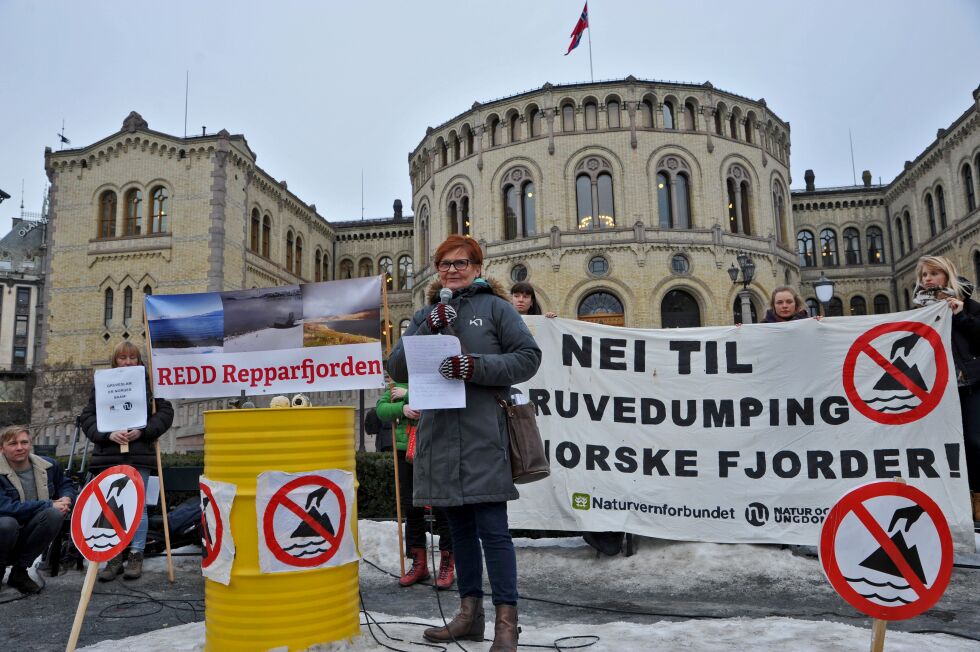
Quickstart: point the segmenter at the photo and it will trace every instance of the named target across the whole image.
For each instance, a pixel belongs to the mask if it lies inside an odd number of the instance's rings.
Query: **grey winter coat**
[[[496,398],[509,399],[511,385],[529,380],[537,371],[542,354],[523,320],[508,300],[502,287],[477,279],[471,286],[455,292],[450,303],[458,314],[451,333],[460,338],[463,352],[476,357],[474,376],[466,384],[466,409],[422,410],[417,433],[413,501],[415,505],[451,506],[512,500],[520,497],[511,477],[508,437],[504,412]],[[392,351],[389,362],[389,374],[397,382],[409,382],[403,346],[400,341]],[[404,335],[431,335],[426,319],[432,308],[430,304],[415,313]],[[431,304],[437,303],[440,286],[437,282],[428,290]]]

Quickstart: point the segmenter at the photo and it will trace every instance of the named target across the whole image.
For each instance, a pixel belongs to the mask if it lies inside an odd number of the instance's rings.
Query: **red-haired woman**
[[[476,240],[453,234],[437,248],[433,260],[440,279],[429,288],[430,305],[417,311],[404,335],[453,334],[460,339],[463,354],[446,358],[439,369],[444,377],[465,381],[466,408],[423,410],[418,424],[414,476],[414,504],[445,507],[453,539],[457,585],[461,599],[460,611],[447,626],[427,629],[423,635],[428,641],[483,640],[484,620],[482,581],[484,557],[496,613],[493,652],[515,652],[518,643],[516,557],[507,522],[507,501],[520,497],[511,477],[506,419],[497,398],[508,398],[512,385],[531,379],[540,364],[541,352],[503,287],[481,277],[483,254]],[[397,382],[409,382],[404,351],[401,341],[392,352],[389,363],[390,376]],[[446,287],[453,293],[448,303],[440,302],[439,291]]]

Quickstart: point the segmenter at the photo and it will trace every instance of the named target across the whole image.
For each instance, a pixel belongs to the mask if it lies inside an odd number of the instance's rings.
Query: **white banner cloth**
[[[337,469],[327,469],[293,474],[276,471],[263,472],[257,477],[256,499],[259,563],[262,573],[288,572],[342,565],[359,559],[351,524],[355,496],[354,475],[350,472]]]
[[[943,303],[914,311],[875,316],[799,320],[787,323],[663,330],[624,329],[562,319],[527,318],[544,356],[537,375],[519,388],[537,405],[539,426],[552,465],[549,479],[520,487],[521,498],[509,506],[510,527],[590,531],[623,531],[676,540],[805,544],[816,545],[826,513],[848,490],[870,481],[900,476],[935,500],[948,519],[957,551],[974,549],[959,400],[950,348],[951,310]]]
[[[201,506],[203,517],[204,534],[202,564],[202,573],[206,578],[226,585],[230,584],[231,572],[236,553],[230,519],[233,505],[237,491],[237,485],[209,479],[202,475],[199,480],[201,486],[200,491]]]

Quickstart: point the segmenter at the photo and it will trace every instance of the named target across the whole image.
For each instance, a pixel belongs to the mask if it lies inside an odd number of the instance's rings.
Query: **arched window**
[[[422,262],[423,267],[428,264],[429,260],[429,210],[427,205],[423,205],[419,212],[419,229],[420,235],[419,239],[421,248],[419,254],[419,258]]]
[[[262,256],[266,258],[270,258],[271,236],[271,217],[267,215],[263,217],[262,232]]]
[[[117,200],[116,193],[110,190],[102,192],[99,201],[99,209],[97,238],[111,238],[115,236],[116,222],[116,208]]]
[[[324,252],[322,261],[321,276],[322,280],[326,281],[330,280],[330,263],[328,254]]]
[[[294,237],[292,231],[288,230],[286,238],[286,262],[285,266],[287,271],[292,272],[293,268],[294,253],[293,249],[294,243]]]
[[[368,277],[373,275],[373,264],[370,258],[365,257],[359,261],[358,270],[358,277]]]
[[[142,194],[140,190],[136,189],[131,189],[126,194],[124,229],[124,235],[141,235],[143,226],[142,221]]]
[[[782,183],[778,180],[773,183],[773,210],[776,223],[776,227],[779,240],[784,243],[788,243],[788,227],[785,208],[786,205],[785,194]]]
[[[437,147],[439,163],[440,168],[446,167],[448,163],[448,149],[446,144],[444,140],[440,137],[437,142]]]
[[[452,161],[455,162],[460,160],[461,156],[461,152],[460,141],[458,136],[455,131],[451,133],[450,140],[450,149],[452,156]]]
[[[753,130],[755,126],[755,116],[754,112],[750,111],[747,115],[744,125],[744,134],[746,143],[753,143]]]
[[[732,111],[729,121],[730,133],[730,138],[738,140],[738,114],[734,111]]]
[[[615,227],[615,213],[611,172],[612,168],[608,161],[600,157],[590,156],[580,162],[576,168],[576,199],[579,229],[597,229]]]
[[[845,229],[843,233],[845,260],[846,265],[857,265],[861,264],[861,252],[859,231],[856,228],[850,227]]]
[[[649,99],[644,99],[639,105],[639,126],[643,128],[652,128],[654,125],[653,110],[653,102]]]
[[[399,336],[404,335],[405,332],[410,324],[410,319],[402,319],[399,325]]]
[[[536,106],[531,106],[527,112],[527,120],[529,127],[530,137],[536,137],[541,136],[543,132],[542,124],[543,114]]]
[[[935,210],[932,195],[927,193],[926,196],[926,204],[929,227],[931,237],[935,236],[937,232],[936,229]]]
[[[506,184],[503,189],[504,209],[504,239],[510,240],[520,237],[534,236],[536,232],[536,204],[535,187],[527,170],[523,168],[517,168],[505,174]]]
[[[676,156],[668,155],[658,163],[657,183],[659,224],[661,228],[673,228],[684,229],[691,228],[690,201],[690,169],[686,161]]]
[[[353,276],[353,261],[346,259],[341,261],[339,267],[340,279],[351,279]]]
[[[715,131],[717,135],[724,136],[723,121],[724,105],[720,105],[714,109],[714,115]]]
[[[807,230],[800,230],[797,239],[799,262],[800,267],[812,267],[816,265],[815,252],[815,239],[813,233]]]
[[[583,299],[578,306],[577,315],[580,320],[609,325],[620,326],[624,325],[624,311],[622,302],[614,295],[605,291],[598,291],[590,294]]]
[[[473,155],[475,142],[474,141],[474,134],[472,130],[469,125],[465,125],[463,129],[465,146],[465,156]]]
[[[941,231],[947,229],[947,221],[946,208],[944,196],[944,191],[942,186],[937,186],[936,191],[936,195],[939,213],[939,222]]]
[[[394,285],[393,272],[394,271],[393,262],[391,258],[387,256],[384,256],[379,259],[378,264],[379,273],[383,275],[387,291],[388,290],[392,290]]]
[[[515,112],[509,117],[509,127],[508,132],[509,142],[517,142],[521,140],[520,116]]]
[[[676,289],[668,291],[661,302],[661,327],[668,328],[701,327],[701,321],[699,305],[694,297],[684,290]]]
[[[468,192],[462,184],[456,184],[449,192],[449,203],[447,208],[448,230],[450,234],[457,234],[468,235],[470,231],[469,201]]]
[[[691,131],[696,131],[696,110],[693,102],[687,101],[684,106],[685,112],[685,129]]]
[[[675,129],[675,119],[674,121],[675,114],[673,105],[669,100],[662,103],[661,107],[663,122],[663,129]]]
[[[853,296],[850,301],[850,315],[856,316],[867,315],[867,307],[866,300],[861,296]]]
[[[584,104],[585,120],[585,128],[588,130],[596,130],[598,127],[598,108],[595,101],[589,100]]]
[[[260,249],[261,220],[259,211],[256,207],[251,213],[250,228],[250,242],[249,247],[251,251],[258,253]]]
[[[749,321],[745,322],[743,317],[742,308],[742,301],[740,296],[735,297],[732,308],[733,312],[733,324],[754,323],[759,323],[758,314],[755,302],[753,299],[755,297],[750,297],[748,302],[749,310]]]
[[[872,226],[866,230],[866,239],[868,247],[868,264],[881,264],[886,262],[883,245],[883,233],[880,227]]]
[[[146,295],[152,295],[153,293],[152,287],[148,284],[143,287],[143,294]]]
[[[574,107],[571,103],[567,103],[562,106],[562,132],[572,132],[575,130],[574,117]]]
[[[302,277],[303,273],[303,242],[302,237],[297,235],[295,242],[295,263],[294,272],[296,276]]]
[[[106,288],[104,295],[104,325],[107,327],[111,326],[113,315],[114,291],[110,288]]]
[[[913,237],[911,221],[911,217],[909,211],[904,211],[904,221],[906,232],[908,247],[909,252],[912,252],[914,247],[913,242]]]
[[[321,267],[322,263],[322,252],[318,247],[315,252],[314,261],[314,282],[320,282],[325,279],[322,278],[322,271]]]
[[[875,296],[873,302],[874,310],[874,314],[885,314],[890,312],[890,303],[887,296],[880,294]]]
[[[807,312],[810,317],[814,317],[820,315],[820,308],[817,299],[809,298],[805,300],[807,308]]]
[[[153,189],[151,193],[152,206],[151,215],[150,233],[163,233],[167,231],[168,227],[168,218],[169,198],[166,188],[159,186]]]
[[[131,323],[133,311],[133,291],[131,287],[127,286],[124,290],[123,311],[123,323],[127,328]]]
[[[976,209],[976,202],[973,178],[972,170],[970,164],[966,163],[962,169],[963,185],[964,188],[967,212],[971,212]]]
[[[896,232],[896,239],[899,246],[899,255],[904,257],[905,253],[905,243],[903,230],[903,226],[901,218],[896,218],[895,222]]]
[[[746,170],[739,164],[734,164],[729,168],[726,178],[726,183],[728,194],[729,227],[732,232],[749,235],[753,233],[749,199],[750,191],[749,176]]]
[[[608,100],[606,106],[608,128],[613,129],[621,128],[621,110],[619,101],[615,100]]]
[[[839,263],[838,257],[837,234],[831,229],[827,228],[820,231],[820,237],[822,264],[824,266],[837,266]]]
[[[490,145],[493,147],[502,144],[503,135],[503,131],[501,123],[497,116],[491,116],[488,126],[488,130],[490,135]]]
[[[843,316],[843,303],[840,298],[835,296],[836,297],[832,297],[828,304],[828,309],[827,316]]]
[[[398,258],[398,290],[407,290],[413,288],[414,276],[413,260],[409,255],[404,255]]]
[[[461,231],[462,235],[470,236],[471,229],[469,209],[469,197],[464,195],[460,201],[460,219],[462,227]]]

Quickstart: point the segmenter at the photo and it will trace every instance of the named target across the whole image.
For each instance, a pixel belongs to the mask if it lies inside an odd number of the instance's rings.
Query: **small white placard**
[[[158,504],[160,483],[158,476],[149,476],[146,486],[145,499],[146,506],[154,506]]]
[[[461,354],[461,347],[458,337],[443,335],[429,335],[427,336],[406,336],[402,338],[404,345],[409,376],[410,396],[410,407],[416,410],[466,408],[465,382],[461,380],[450,380],[443,377],[438,370],[444,358]]]
[[[146,390],[146,372],[144,366],[131,366],[96,371],[94,380],[97,421],[97,427],[100,432],[113,432],[119,430],[145,428],[147,413]]]

